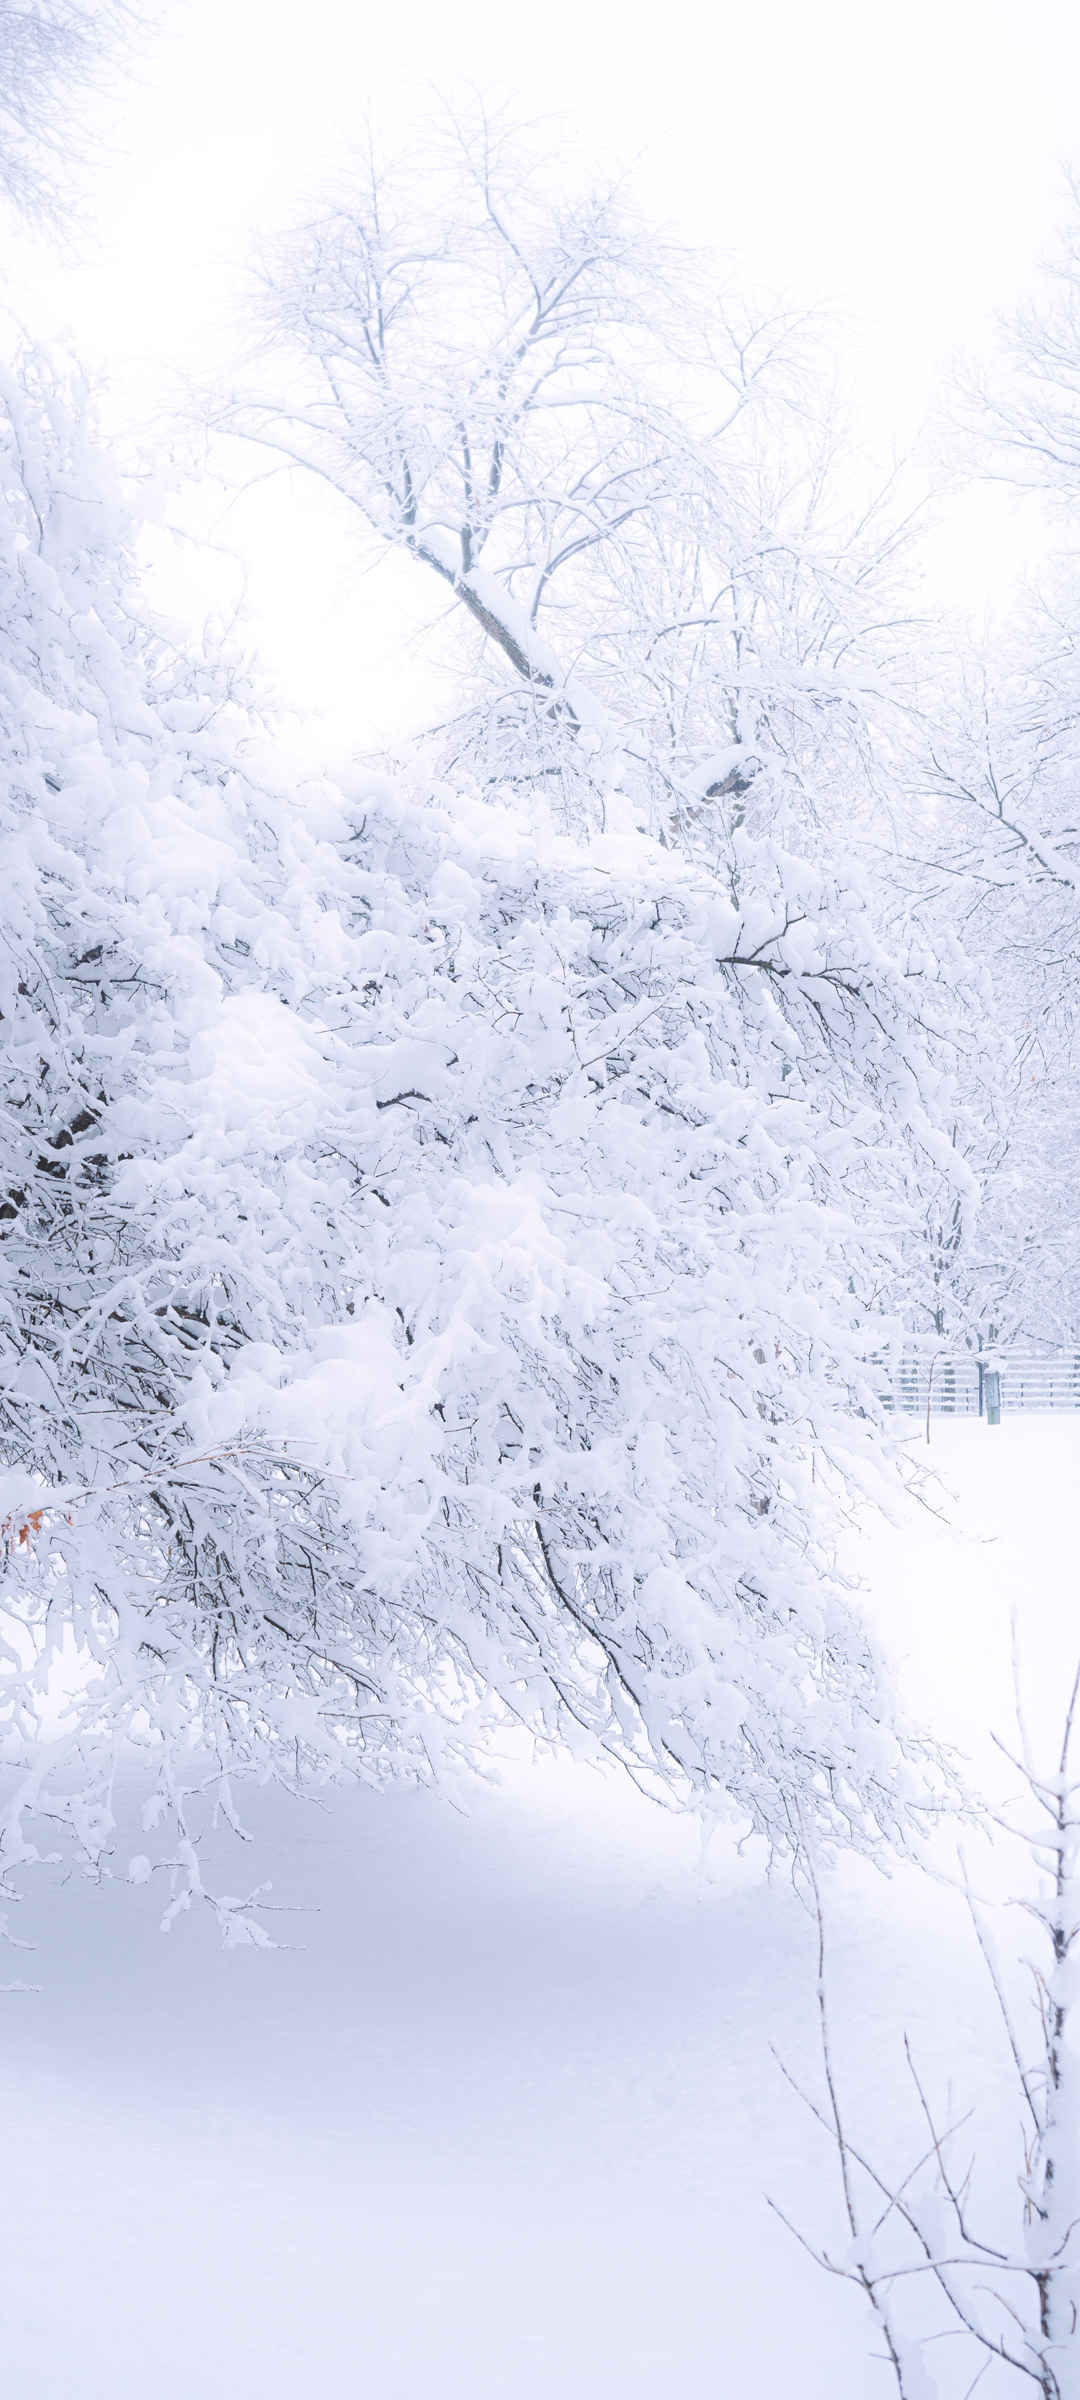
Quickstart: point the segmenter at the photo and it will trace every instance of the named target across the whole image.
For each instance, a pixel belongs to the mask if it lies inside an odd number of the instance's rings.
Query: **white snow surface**
[[[770,2400],[856,2400],[889,2388],[855,2296],[818,2272],[768,2208],[769,2194],[813,2237],[839,2240],[832,2160],[771,2055],[815,2076],[814,1930],[792,1889],[719,1834],[704,1851],[694,1828],[592,1770],[516,1765],[497,1787],[429,1793],[355,1791],[318,1804],[247,1802],[258,1844],[237,1865],[238,1888],[272,1873],[276,1950],[224,1950],[210,1918],[185,1917],[165,1940],[136,1840],[132,1882],[34,1890],[18,1929],[37,1949],[3,1953],[3,1995],[2,2393],[13,2400],[291,2400],[295,2394],[409,2400],[579,2400],[689,2391]],[[1012,1736],[1010,1619],[1014,1610],[1034,1729],[1051,1720],[1080,1642],[1074,1527],[1080,1468],[1080,1417],[934,1427],[935,1506],[862,1531],[857,1556],[911,1705],[964,1752],[973,1778],[1000,1790],[1010,1779],[987,1728]],[[892,2143],[906,2027],[933,2086],[991,2103],[1007,2089],[999,2042],[956,1892],[905,1865],[887,1879],[857,1862],[829,1876],[830,1965],[842,2079],[861,2127]],[[1000,1889],[1004,1865],[976,1841],[972,1868],[981,1886]]]

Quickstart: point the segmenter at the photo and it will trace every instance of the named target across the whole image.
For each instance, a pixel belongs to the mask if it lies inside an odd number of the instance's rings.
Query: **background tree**
[[[828,840],[843,815],[847,846],[874,779],[867,704],[880,699],[904,637],[895,566],[903,530],[886,494],[857,514],[834,490],[835,435],[810,324],[792,313],[750,308],[717,281],[716,270],[649,235],[616,190],[567,200],[529,140],[476,114],[384,169],[372,154],[348,196],[284,245],[264,279],[274,370],[270,394],[226,411],[225,421],[331,485],[364,519],[376,544],[405,550],[444,589],[475,638],[462,678],[470,702],[453,716],[438,763],[484,788],[549,789],[571,823],[600,824],[619,793],[650,831],[710,850],[744,824],[774,839],[797,830]]]
[[[1080,1330],[1080,1256],[1075,1205],[1077,1010],[1080,969],[1080,819],[1077,815],[1080,616],[1072,527],[1080,501],[1080,268],[1075,212],[1040,295],[1015,321],[993,378],[967,390],[967,454],[981,469],[1031,494],[1033,540],[1042,557],[1038,590],[1029,592],[978,646],[968,639],[926,695],[922,760],[903,846],[914,870],[911,903],[938,939],[951,926],[971,966],[958,1137],[981,1188],[981,1206],[965,1225],[944,1213],[934,1227],[943,1322],[953,1338],[979,1343],[1029,1337],[1052,1343],[1075,1341]]]

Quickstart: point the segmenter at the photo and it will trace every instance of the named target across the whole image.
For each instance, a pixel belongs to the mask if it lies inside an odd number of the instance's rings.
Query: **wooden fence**
[[[975,1353],[911,1349],[882,1362],[882,1395],[887,1406],[899,1412],[925,1417],[929,1408],[931,1415],[984,1415],[985,1371]],[[1080,1411],[1080,1351],[1042,1352],[1001,1350],[993,1354],[992,1366],[1000,1373],[1001,1413]]]

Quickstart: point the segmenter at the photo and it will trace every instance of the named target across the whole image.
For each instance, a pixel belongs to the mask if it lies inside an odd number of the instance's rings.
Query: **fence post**
[[[984,1371],[984,1390],[986,1406],[986,1419],[989,1426],[998,1426],[1001,1421],[1001,1379],[1000,1370],[995,1366],[987,1366]]]

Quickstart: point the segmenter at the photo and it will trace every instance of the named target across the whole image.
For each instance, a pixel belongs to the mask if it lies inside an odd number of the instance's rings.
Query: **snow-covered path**
[[[456,1808],[414,1793],[262,1815],[286,1945],[275,1953],[221,1952],[210,1927],[184,1921],[163,1941],[145,1891],[69,1888],[34,1907],[36,1993],[3,1998],[0,2390],[17,2400],[281,2400],[296,2393],[400,2400],[584,2400],[691,2391],[772,2400],[858,2400],[886,2385],[854,2299],[819,2275],[767,2210],[768,2192],[810,2230],[832,2223],[831,2164],[770,2055],[813,2073],[812,1932],[791,1891],[716,1845],[703,1865],[692,1829],[590,1774],[545,1769]],[[1009,1614],[1015,1603],[1035,1718],[1052,1707],[1080,1638],[1075,1532],[1080,1419],[952,1426],[934,1437],[955,1530],[923,1510],[865,1545],[873,1599],[917,1705],[990,1772],[989,1721],[1010,1729]],[[947,2057],[950,2010],[977,2081],[992,2079],[992,2026],[954,1897],[906,1869],[890,1881],[846,1867],[830,1892],[834,1974],[844,2051],[860,2109],[884,2123],[905,2024],[932,2068]]]

